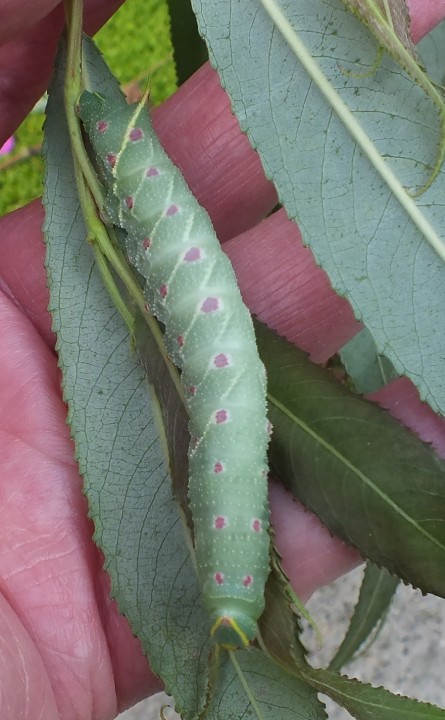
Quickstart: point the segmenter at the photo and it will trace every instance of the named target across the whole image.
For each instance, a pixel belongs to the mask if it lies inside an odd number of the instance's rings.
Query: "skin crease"
[[[44,214],[38,201],[0,219],[1,266],[0,287],[0,465],[2,472],[0,499],[0,716],[13,720],[111,720],[117,712],[159,688],[128,625],[108,598],[109,581],[102,569],[102,557],[90,539],[92,531],[69,436],[49,317],[41,229]],[[276,202],[274,190],[264,177],[258,159],[239,130],[214,72],[207,65],[155,112],[154,123],[167,149],[185,173],[195,193],[209,211],[237,272],[241,288],[252,310],[308,351],[317,362],[327,358],[359,328],[347,303],[333,294],[325,274],[313,264],[309,251],[301,245],[297,227],[289,223],[283,212],[261,221]],[[17,126],[47,86],[62,17],[61,8],[50,2],[0,0],[0,145]],[[357,554],[330,536],[313,515],[303,510],[276,482],[271,485],[272,517],[278,545],[293,585],[303,599],[307,599],[316,587],[337,577],[359,561]],[[403,377],[378,393],[375,398],[445,455],[445,424],[420,402],[415,388]],[[410,2],[415,40],[445,16],[445,2],[437,0]],[[88,32],[93,32],[119,4],[105,0],[86,3]],[[273,258],[264,259],[273,246]]]

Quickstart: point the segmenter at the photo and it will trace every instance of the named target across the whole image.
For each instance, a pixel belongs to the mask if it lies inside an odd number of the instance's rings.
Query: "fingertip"
[[[350,304],[333,290],[327,275],[315,262],[312,252],[303,245],[300,232],[296,224],[288,219],[284,210],[280,210],[250,230],[224,244],[224,248],[233,264],[244,301],[255,315],[266,324],[310,354],[313,362],[324,363],[363,327],[355,318]]]
[[[416,44],[441,21],[445,18],[445,0],[408,0],[408,4],[411,20],[411,37]]]
[[[166,101],[153,111],[153,124],[165,149],[175,164],[181,168],[193,193],[210,214],[219,239],[223,241],[238,234],[251,227],[271,211],[277,201],[275,188],[266,178],[258,154],[254,151],[232,112],[229,97],[221,86],[217,73],[206,63]]]
[[[390,412],[392,416],[400,421],[419,436],[423,441],[432,445],[440,456],[445,459],[445,416],[437,414],[426,402],[421,401],[418,389],[406,376],[397,379],[374,393],[367,396],[371,400]]]
[[[348,546],[341,540],[333,536],[314,514],[305,509],[288,490],[276,481],[271,481],[269,495],[272,523],[276,536],[276,546],[282,558],[283,568],[287,575],[294,590],[302,601],[306,602],[316,589],[331,582],[360,564],[362,560],[357,550]]]

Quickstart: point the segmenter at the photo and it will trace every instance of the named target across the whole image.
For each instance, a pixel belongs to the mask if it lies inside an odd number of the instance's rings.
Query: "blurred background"
[[[97,44],[106,55],[108,63],[132,100],[138,99],[149,83],[151,105],[157,105],[176,89],[176,77],[171,44],[167,3],[163,0],[128,0],[95,37]],[[43,97],[18,129],[13,138],[0,149],[0,216],[24,205],[42,194],[43,160],[40,153],[43,136],[43,127],[46,98]],[[140,32],[142,16],[144,32]]]

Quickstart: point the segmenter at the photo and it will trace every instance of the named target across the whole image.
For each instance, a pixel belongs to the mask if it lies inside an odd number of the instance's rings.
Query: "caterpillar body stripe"
[[[191,440],[189,451],[189,498],[193,518],[196,561],[203,598],[210,615],[211,632],[217,642],[226,647],[246,646],[256,636],[258,619],[264,608],[264,589],[269,570],[269,513],[267,499],[267,448],[269,436],[266,412],[266,381],[264,367],[258,355],[251,317],[242,300],[231,263],[221,249],[209,216],[193,196],[180,172],[168,157],[154,133],[145,105],[112,104],[106,97],[85,92],[79,100],[79,114],[104,175],[109,194],[107,204],[111,218],[127,231],[127,252],[129,261],[145,279],[144,294],[150,309],[165,326],[164,341],[168,352],[181,370],[181,379],[188,408]]]

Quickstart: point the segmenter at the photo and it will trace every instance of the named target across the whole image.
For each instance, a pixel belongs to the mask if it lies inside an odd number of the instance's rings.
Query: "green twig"
[[[64,0],[67,31],[67,57],[64,94],[66,116],[74,160],[80,167],[85,180],[93,195],[98,208],[103,206],[103,196],[102,189],[85,150],[76,110],[78,99],[83,89],[82,70],[82,32],[83,0]]]
[[[111,230],[106,228],[99,216],[104,204],[103,191],[85,149],[76,110],[79,96],[84,87],[82,71],[82,12],[83,0],[64,0],[67,30],[67,65],[64,92],[67,123],[71,142],[76,180],[81,208],[87,228],[89,240],[92,246],[98,266],[107,289],[132,333],[134,326],[134,319],[117,287],[109,265],[114,270],[123,283],[133,301],[142,313],[159,348],[176,388],[183,398],[183,393],[179,378],[178,372],[170,360],[164,345],[162,332],[155,318],[149,313],[142,291],[117,244],[110,239]]]

